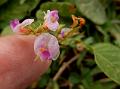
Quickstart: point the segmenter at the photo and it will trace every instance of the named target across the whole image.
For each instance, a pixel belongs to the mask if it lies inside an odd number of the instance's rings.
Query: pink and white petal
[[[56,51],[56,55],[51,59],[53,60],[57,60],[58,56],[59,58],[60,52],[59,50],[57,53]]]
[[[43,33],[37,37],[34,43],[34,50],[36,54],[40,56],[41,60],[43,60],[47,57],[44,57],[43,53],[42,55],[42,51],[41,53],[39,49],[43,47],[47,49],[48,49],[48,51],[50,54],[50,60],[52,57],[53,60],[57,59],[58,56],[60,52],[59,51],[59,46],[58,41],[56,37],[48,33]]]
[[[44,46],[45,46],[45,43],[46,45],[49,40],[48,37],[46,33],[43,33],[41,34],[37,37],[36,38],[34,44],[34,50],[37,55],[39,49]]]
[[[24,27],[33,23],[34,21],[34,19],[28,19],[24,20],[21,24],[22,27]]]
[[[20,32],[21,24],[17,25],[13,30],[13,32],[17,32],[16,33]]]
[[[43,52],[40,52],[40,59],[43,60],[51,60],[50,54],[48,50],[47,50]]]
[[[52,59],[55,60],[57,59],[60,53],[59,48],[60,48],[59,45],[57,38],[55,36],[51,35],[51,39],[49,41],[48,45],[48,49],[50,53]]]
[[[17,19],[13,19],[15,20],[10,21],[10,26],[13,31],[15,27],[20,24],[19,20]]]
[[[43,54],[42,53],[41,51],[40,53],[40,48],[46,48],[47,50],[47,46],[51,35],[48,33],[43,33],[39,35],[36,39],[34,43],[34,50],[36,55],[39,55],[41,60],[44,60],[45,58]]]
[[[57,10],[53,10],[53,12],[52,10],[50,14],[52,18],[52,15],[56,20],[57,22],[59,20],[58,11]]]
[[[48,22],[47,25],[47,26],[50,30],[55,31],[58,29],[59,25],[59,23],[57,21],[53,23],[52,22]]]
[[[70,32],[72,30],[69,28],[62,28],[61,33],[62,37],[64,37],[64,34]]]

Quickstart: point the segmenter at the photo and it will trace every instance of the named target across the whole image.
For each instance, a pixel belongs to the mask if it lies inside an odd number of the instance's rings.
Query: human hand
[[[28,86],[34,81],[36,80],[47,70],[51,63],[51,61],[42,61],[40,60],[34,61],[35,56],[34,51],[33,45],[34,41],[34,36],[12,35],[14,36],[10,36],[2,37],[0,39],[0,89],[24,89]]]

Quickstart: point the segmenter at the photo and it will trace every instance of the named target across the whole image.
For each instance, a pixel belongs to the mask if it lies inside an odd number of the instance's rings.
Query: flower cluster
[[[43,13],[45,14],[44,19],[43,25],[40,26],[43,28],[45,29],[43,30],[47,30],[47,32],[40,29],[40,28],[38,29],[42,31],[39,31],[37,32],[33,30],[29,30],[26,26],[31,25],[34,21],[34,19],[27,19],[20,23],[18,19],[15,19],[10,22],[10,26],[13,32],[20,33],[27,33],[27,31],[30,35],[29,31],[33,31],[34,34],[37,34],[39,32],[39,35],[35,35],[37,36],[34,43],[34,51],[37,57],[38,57],[42,60],[44,61],[45,60],[56,60],[58,57],[60,53],[60,49],[58,41],[59,36],[61,36],[61,38],[65,38],[70,32],[75,31],[70,28],[65,28],[67,27],[60,29],[58,29],[59,27],[58,19],[59,21],[58,11],[56,10],[51,10],[53,11],[48,10],[47,13]],[[78,21],[76,20],[80,19],[74,16],[72,16],[73,21],[72,28],[73,28],[78,25]],[[58,36],[54,36],[54,35],[49,33],[49,31],[57,32],[55,31],[57,31],[60,30],[60,34],[59,32]],[[84,21],[82,20],[79,21],[82,22],[82,26],[84,23]]]
[[[41,33],[36,39],[34,43],[34,50],[36,55],[40,57],[41,60],[54,60],[58,58],[59,54],[60,54],[58,41],[56,37],[48,33]],[[57,10],[53,10],[53,11],[48,10],[46,14],[45,12],[45,15],[44,20],[45,20],[43,25],[47,27],[48,29],[52,31],[56,31],[59,26],[58,19],[59,19],[58,12]],[[28,19],[24,20],[21,24],[18,19],[15,19],[10,22],[10,26],[13,32],[20,33],[24,33],[28,31],[25,27],[28,25],[32,24],[34,21],[34,19]]]

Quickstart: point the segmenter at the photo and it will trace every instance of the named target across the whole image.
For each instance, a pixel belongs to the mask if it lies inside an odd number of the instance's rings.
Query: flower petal
[[[34,19],[27,19],[25,20],[21,23],[20,24],[18,19],[16,19],[10,22],[10,26],[14,33],[15,32],[20,32],[21,28],[23,28],[28,25],[30,25],[33,21],[34,23]]]
[[[47,27],[52,31],[56,31],[58,29],[59,25],[59,23],[57,21],[53,23],[49,22],[47,23]]]
[[[19,21],[18,19],[13,19],[15,20],[10,21],[10,26],[13,31],[14,31],[14,28],[21,23]]]
[[[51,58],[50,59],[50,55],[49,51],[43,51],[45,52],[40,52],[40,59],[45,60],[50,60]]]
[[[48,33],[43,33],[37,37],[34,43],[34,50],[36,55],[39,55],[41,60],[52,60],[53,58],[53,60],[57,58],[60,52],[59,51],[59,46],[58,41],[56,37]],[[45,51],[41,52],[40,49],[42,48],[47,49]]]
[[[48,49],[50,53],[52,59],[55,60],[57,59],[60,53],[59,48],[60,48],[58,42],[57,38],[54,36],[53,35],[49,41],[48,45]]]
[[[50,38],[48,34],[49,33],[44,33],[40,34],[35,40],[34,45],[34,50],[37,55],[39,51],[39,47],[40,48],[47,46],[47,42],[50,40],[47,38]]]
[[[24,27],[33,23],[34,21],[34,19],[28,19],[24,20],[21,24],[22,27]]]
[[[44,21],[45,19],[44,24],[47,28],[48,27],[49,30],[56,31],[59,26],[58,19],[59,19],[58,12],[57,10],[53,10],[53,11],[48,10],[46,14],[45,13]]]
[[[64,37],[66,32],[67,33],[68,33],[72,30],[69,28],[62,28],[61,32],[61,36]]]
[[[58,11],[57,10],[53,10],[52,12],[51,10],[51,14],[50,12],[51,16],[53,16],[56,20],[57,22],[59,20]]]

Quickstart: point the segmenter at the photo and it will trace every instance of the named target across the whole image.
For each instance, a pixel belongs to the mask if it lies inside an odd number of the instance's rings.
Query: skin
[[[24,89],[34,82],[34,81],[38,80],[41,75],[47,70],[51,63],[51,61],[43,61],[39,60],[39,59],[35,61],[34,59],[35,57],[33,46],[35,37],[33,36],[14,35],[13,35],[11,36],[1,37],[0,40],[0,89]]]

